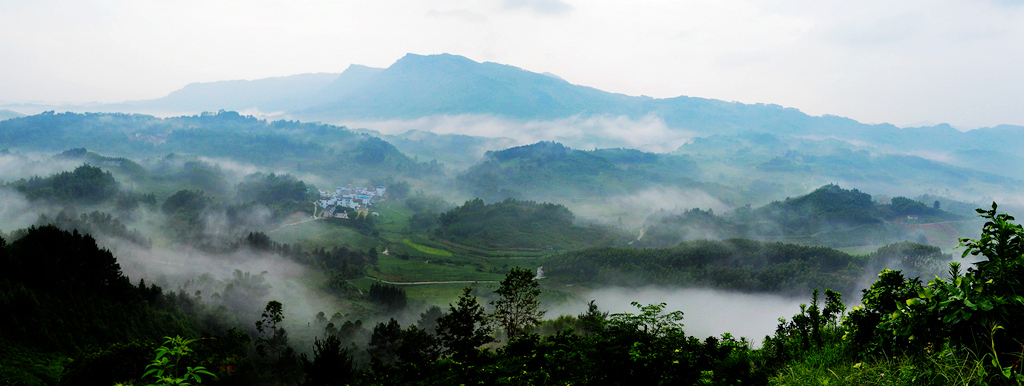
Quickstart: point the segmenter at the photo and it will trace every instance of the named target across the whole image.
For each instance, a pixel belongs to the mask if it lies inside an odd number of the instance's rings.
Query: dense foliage
[[[15,351],[0,353],[0,362],[9,363],[18,347],[32,347],[30,352],[73,355],[120,343],[136,341],[156,341],[165,333],[195,335],[201,325],[178,307],[179,300],[174,293],[165,294],[160,287],[142,282],[135,286],[122,274],[120,266],[109,251],[99,248],[91,236],[65,231],[52,226],[31,227],[21,237],[9,244],[0,239],[0,296],[0,307],[6,311],[0,321],[0,344]],[[1,378],[34,384],[38,378],[29,374],[37,370],[31,366],[20,368],[0,364]]]
[[[1018,326],[1024,321],[1024,299],[1021,278],[1024,273],[1024,228],[1012,222],[1015,218],[998,212],[995,203],[990,210],[977,210],[986,221],[979,239],[961,239],[965,257],[971,255],[983,258],[964,272],[958,262],[950,263],[948,278],[936,278],[926,283],[915,277],[907,277],[900,271],[884,270],[870,288],[864,290],[861,303],[846,314],[841,323],[822,323],[817,334],[826,337],[811,344],[801,343],[801,325],[808,320],[818,320],[816,305],[806,308],[788,324],[782,324],[769,346],[779,359],[788,360],[791,367],[779,375],[778,384],[810,384],[805,379],[826,380],[839,384],[861,384],[869,379],[879,383],[917,385],[968,384],[1008,385],[1024,383],[1024,373],[1020,368],[1024,338]]]
[[[495,322],[502,327],[510,340],[521,336],[532,327],[540,323],[546,311],[540,308],[539,298],[541,290],[532,270],[514,267],[501,282],[495,293],[499,298],[493,302]]]
[[[373,283],[371,286],[367,296],[370,301],[384,306],[389,311],[397,311],[404,310],[408,302],[406,292],[402,289],[396,286],[388,284]]]
[[[76,216],[74,212],[62,210],[52,218],[42,213],[36,223],[37,226],[52,225],[67,231],[79,231],[86,234],[118,238],[147,248],[151,246],[151,240],[135,229],[130,229],[116,217],[108,213],[96,211]]]
[[[63,151],[69,148],[85,148],[122,157],[150,157],[178,153],[224,158],[264,166],[289,166],[301,171],[358,178],[376,174],[420,176],[437,174],[443,170],[440,164],[415,162],[384,141],[368,135],[355,133],[343,127],[283,120],[270,122],[232,112],[221,111],[193,116],[162,118],[139,114],[73,113],[45,113],[24,118],[0,121],[0,148],[17,148],[27,150],[52,152]],[[109,159],[103,161],[121,163],[120,159]]]
[[[609,315],[594,308],[578,317],[565,317],[581,330],[565,330],[553,335],[524,334],[494,351],[474,348],[489,341],[478,327],[483,315],[467,292],[438,322],[437,339],[413,325],[404,330],[393,320],[374,329],[375,343],[373,349],[378,357],[385,358],[391,347],[389,362],[380,361],[364,379],[365,384],[401,385],[406,384],[485,384],[508,385],[535,384],[582,384],[605,385],[630,384],[665,384],[669,385],[763,383],[768,374],[760,367],[757,355],[744,340],[738,340],[727,334],[702,340],[684,333],[681,312],[664,313],[664,304],[643,306],[635,303],[639,312]],[[445,348],[438,356],[437,347]]]
[[[630,194],[659,182],[673,182],[693,175],[694,165],[680,157],[655,154],[623,149],[607,149],[591,151],[574,150],[554,142],[540,142],[535,144],[488,152],[484,155],[484,161],[470,168],[458,178],[459,187],[473,195],[491,201],[499,201],[509,197],[522,199],[541,200],[562,199],[576,197],[612,196]]]
[[[93,204],[107,201],[116,196],[118,185],[113,176],[110,172],[105,172],[97,167],[89,165],[83,165],[76,168],[71,172],[62,172],[45,178],[37,177],[19,181],[13,183],[16,189],[32,200],[49,200],[59,203],[74,203]]]

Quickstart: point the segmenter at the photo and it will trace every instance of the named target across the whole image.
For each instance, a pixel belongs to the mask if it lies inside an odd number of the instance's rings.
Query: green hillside
[[[573,213],[563,206],[554,204],[510,199],[487,205],[480,199],[474,199],[439,216],[439,226],[436,233],[437,237],[457,243],[487,249],[567,250],[588,246],[621,244],[625,239],[622,234],[610,228],[592,226],[585,227],[574,224],[575,219]]]
[[[379,138],[352,132],[343,127],[291,121],[266,121],[232,112],[223,112],[161,119],[149,115],[47,113],[0,122],[0,148],[14,148],[26,151],[60,152],[72,148],[85,148],[95,152],[121,157],[144,158],[176,153],[228,159],[268,167],[282,168],[365,181],[370,176],[410,175],[418,177],[434,175],[441,172],[441,166],[435,163],[418,163]]]
[[[968,223],[967,218],[903,197],[893,197],[889,203],[874,203],[872,196],[855,189],[846,190],[836,185],[825,185],[805,195],[771,203],[759,208],[742,207],[719,216],[711,211],[697,208],[676,213],[656,213],[647,219],[646,233],[639,243],[645,246],[671,246],[685,240],[708,238],[714,239],[739,237],[758,240],[796,242],[803,244],[842,247],[869,245],[882,245],[906,240],[924,242],[929,239],[924,224],[941,223]]]
[[[540,142],[535,144],[488,152],[484,156],[484,160],[457,177],[459,188],[473,195],[492,201],[512,197],[539,200],[603,197],[630,194],[659,183],[693,182],[684,177],[693,173],[694,166],[683,158],[623,149],[606,149],[590,151],[574,150],[555,142]]]

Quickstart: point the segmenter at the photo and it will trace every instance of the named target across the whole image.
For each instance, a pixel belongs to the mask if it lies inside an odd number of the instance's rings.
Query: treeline
[[[11,183],[15,189],[22,193],[30,200],[49,200],[60,203],[96,204],[107,201],[117,196],[119,187],[112,174],[94,166],[88,165],[83,165],[76,168],[71,172],[62,172],[46,177],[36,177]]]
[[[376,264],[379,257],[377,250],[373,247],[366,251],[355,250],[345,246],[337,246],[330,249],[321,248],[303,249],[301,246],[275,242],[267,234],[260,232],[250,232],[245,236],[239,239],[227,249],[216,251],[220,253],[230,253],[241,248],[257,251],[273,253],[310,266],[319,269],[323,269],[340,273],[347,279],[362,277],[365,273],[365,266]]]
[[[567,329],[553,335],[523,334],[492,350],[478,348],[493,340],[487,318],[476,298],[467,291],[436,322],[434,333],[421,328],[429,315],[423,314],[420,321],[404,328],[393,319],[374,326],[367,351],[372,365],[365,369],[342,366],[334,367],[332,373],[307,375],[307,381],[343,377],[352,380],[352,384],[382,385],[435,384],[485,384],[508,385],[541,384],[662,384],[668,385],[717,384],[763,384],[770,373],[759,367],[757,352],[750,349],[748,342],[728,335],[701,339],[684,333],[681,312],[665,312],[663,305],[638,306],[637,313],[608,314],[599,310],[592,301],[590,310],[576,317],[562,317],[576,329]]]
[[[99,211],[95,211],[78,216],[72,211],[62,210],[52,218],[42,213],[36,222],[36,226],[52,225],[67,231],[78,231],[85,234],[113,237],[132,242],[137,245],[147,248],[151,247],[152,241],[141,233],[133,229],[128,229],[126,225],[113,215]]]
[[[586,227],[574,225],[574,214],[562,205],[529,201],[521,201],[509,198],[493,204],[486,204],[480,199],[474,199],[439,216],[439,226],[435,233],[436,237],[466,245],[488,249],[519,248],[544,249],[571,249],[589,246],[621,244],[626,237],[609,227],[592,226]]]
[[[405,309],[407,305],[407,295],[405,291],[393,285],[377,283],[372,283],[367,296],[370,301],[384,306],[389,311],[395,311]]]
[[[359,322],[346,322],[338,329],[334,316],[329,322],[323,314],[318,316],[318,326],[326,323],[324,340],[315,341],[312,360],[304,359],[305,384],[405,385],[410,384],[671,384],[763,384],[774,369],[763,365],[758,352],[750,349],[748,341],[727,335],[702,339],[684,334],[681,311],[666,312],[664,304],[642,306],[635,303],[638,313],[607,314],[592,301],[587,311],[577,316],[561,316],[553,322],[562,327],[557,333],[543,336],[530,331],[540,322],[544,312],[536,308],[539,286],[531,270],[516,268],[508,274],[495,291],[498,298],[490,303],[495,310],[488,313],[468,286],[446,312],[435,306],[421,314],[417,322],[404,327],[394,319],[376,324],[369,333]],[[364,349],[351,344],[361,337],[369,341]]]

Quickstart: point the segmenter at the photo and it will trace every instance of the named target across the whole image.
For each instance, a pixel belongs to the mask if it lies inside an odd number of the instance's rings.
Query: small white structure
[[[533,279],[537,280],[544,279],[543,266],[538,266],[535,278]]]

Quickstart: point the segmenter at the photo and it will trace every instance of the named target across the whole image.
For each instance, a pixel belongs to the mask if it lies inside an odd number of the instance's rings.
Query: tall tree
[[[272,300],[268,302],[262,315],[262,319],[255,322],[255,326],[260,336],[255,340],[255,349],[260,356],[274,360],[278,359],[278,355],[287,347],[287,331],[282,327],[277,326],[284,320],[283,305],[278,301]]]
[[[353,360],[347,348],[343,347],[340,339],[336,336],[331,335],[322,340],[314,337],[314,358],[311,362],[303,355],[306,378],[303,384],[307,386],[322,386],[346,385],[352,382],[356,376],[353,366]]]
[[[367,351],[371,357],[371,362],[375,371],[384,371],[386,368],[395,364],[402,339],[402,330],[400,325],[393,317],[387,322],[381,322],[376,325],[373,330]]]
[[[491,302],[495,307],[493,317],[505,330],[510,340],[522,335],[531,327],[540,323],[546,311],[539,308],[539,296],[541,292],[539,284],[531,270],[515,266],[506,276],[495,293],[499,295],[499,299]]]
[[[458,357],[466,357],[472,355],[478,346],[494,341],[491,335],[492,329],[488,323],[483,307],[472,294],[472,287],[465,287],[456,305],[451,305],[447,314],[438,319],[436,329],[440,341],[445,347],[445,353]]]

